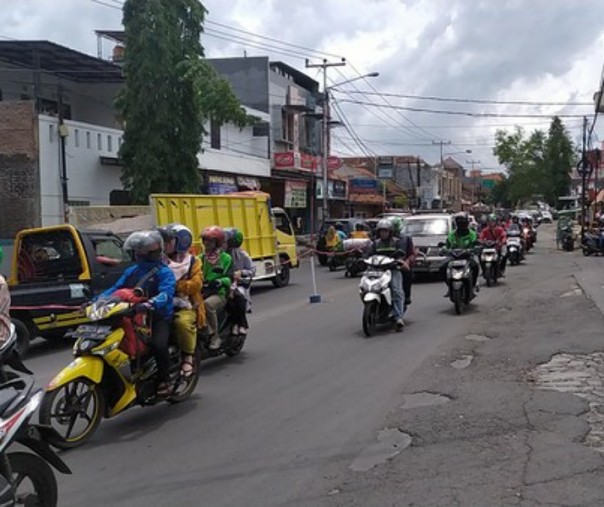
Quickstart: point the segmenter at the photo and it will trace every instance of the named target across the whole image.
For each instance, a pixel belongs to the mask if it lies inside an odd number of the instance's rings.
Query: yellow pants
[[[185,354],[192,354],[195,352],[197,336],[197,314],[196,310],[190,309],[180,309],[175,312],[174,319],[174,330],[178,345]]]

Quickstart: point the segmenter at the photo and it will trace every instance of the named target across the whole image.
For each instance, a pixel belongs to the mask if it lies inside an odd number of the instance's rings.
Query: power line
[[[415,137],[420,140],[425,138],[417,134],[408,126],[404,125],[399,121],[389,114],[382,111],[378,112],[368,107],[364,107],[367,111],[381,121],[388,124],[404,133]],[[347,78],[343,73],[339,72],[342,77]],[[358,90],[358,89],[354,83],[350,85],[354,87]],[[348,92],[342,89],[342,93],[346,94]],[[332,85],[334,84],[332,80]]]
[[[365,106],[369,106],[379,108],[390,108],[394,110],[399,110],[447,115],[456,115],[474,117],[497,117],[520,118],[551,118],[555,116],[562,118],[581,118],[586,115],[572,114],[527,114],[521,113],[517,114],[499,113],[487,113],[463,111],[440,110],[423,108],[418,108],[394,105],[390,106],[372,102],[356,101],[342,98],[341,103],[350,103]]]
[[[274,50],[282,51],[287,54],[291,54],[292,56],[305,58],[311,55],[310,53],[306,53],[277,46],[266,43],[260,41],[256,42],[241,36],[236,35],[226,32],[209,28],[204,30],[205,35],[210,35],[217,34],[234,41],[235,42],[252,43],[260,47],[269,49]]]
[[[399,116],[425,134],[430,137],[440,137],[438,136],[434,136],[434,134],[424,129],[410,119],[405,116],[401,113],[397,112]],[[367,82],[370,88],[375,92],[379,94],[380,93],[373,84],[366,77],[364,82]],[[362,75],[357,68],[351,63],[350,66],[358,75]],[[384,102],[392,107],[392,103],[388,100],[382,95],[381,97]]]
[[[356,133],[350,126],[348,121],[345,115],[338,104],[334,102],[333,107],[335,112],[347,131],[360,149],[364,155],[370,158],[376,156],[376,153],[371,150],[367,147]]]
[[[587,102],[551,102],[529,101],[512,100],[508,101],[499,100],[479,99],[453,98],[404,94],[383,92],[355,91],[351,91],[352,94],[375,95],[386,97],[390,97],[420,100],[447,102],[486,104],[513,105],[542,106],[588,106],[593,107],[593,103]]]

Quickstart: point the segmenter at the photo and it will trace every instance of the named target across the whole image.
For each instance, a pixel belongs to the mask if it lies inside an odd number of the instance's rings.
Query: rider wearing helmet
[[[481,232],[480,237],[480,241],[492,241],[496,243],[496,247],[500,254],[500,271],[502,276],[504,276],[507,259],[506,245],[507,241],[506,233],[504,228],[497,224],[497,217],[493,214],[488,217],[488,227]]]
[[[405,310],[404,305],[405,299],[405,295],[403,287],[403,275],[401,271],[410,272],[415,261],[415,249],[411,238],[405,235],[398,237],[394,236],[394,227],[391,220],[387,219],[381,219],[376,226],[377,239],[373,242],[372,254],[385,255],[398,260],[400,269],[393,269],[392,274],[391,285],[393,300],[393,306],[396,322],[397,329],[401,331],[404,327],[403,315]]]
[[[137,305],[137,311],[146,312],[153,310],[152,317],[152,334],[150,340],[150,345],[156,360],[160,383],[157,394],[163,395],[171,393],[169,382],[169,354],[168,350],[170,331],[170,323],[173,316],[173,300],[175,292],[176,282],[173,272],[162,262],[164,247],[163,239],[159,231],[139,231],[131,234],[126,240],[123,246],[124,250],[130,253],[136,263],[128,268],[112,287],[100,294],[96,299],[107,298],[120,289],[128,289],[141,288],[148,299],[145,303]]]
[[[9,312],[11,301],[9,290],[6,281],[0,273],[0,344],[9,338],[11,318],[10,317]],[[0,247],[0,266],[2,265],[3,255],[2,247]]]
[[[173,326],[176,339],[183,354],[183,358],[181,368],[183,377],[190,377],[194,372],[194,357],[197,340],[197,330],[205,326],[205,308],[202,294],[203,278],[201,260],[190,253],[193,240],[193,235],[188,228],[180,224],[172,224],[158,229],[164,240],[165,248],[165,262],[172,271],[176,279],[176,296],[174,300],[175,312]]]
[[[256,269],[251,258],[242,247],[244,237],[242,232],[235,228],[225,230],[227,238],[227,251],[232,258],[234,271],[233,278],[234,282],[232,286],[228,304],[233,326],[232,333],[235,335],[246,335],[249,326],[247,320],[247,312],[251,311],[251,302],[250,287],[251,281],[255,275]]]
[[[205,300],[206,320],[211,339],[209,347],[212,350],[218,350],[221,346],[221,340],[219,334],[218,312],[222,311],[226,305],[226,299],[232,283],[232,257],[224,251],[226,239],[224,230],[218,226],[209,226],[204,229],[201,236],[205,252],[201,256],[203,267],[203,295]]]
[[[449,233],[446,243],[446,247],[449,249],[470,249],[475,247],[478,241],[478,237],[475,231],[469,227],[469,219],[466,213],[459,213],[454,216],[455,229]],[[479,264],[473,256],[470,259],[470,263],[473,279],[473,287],[478,290],[477,284],[479,272]]]

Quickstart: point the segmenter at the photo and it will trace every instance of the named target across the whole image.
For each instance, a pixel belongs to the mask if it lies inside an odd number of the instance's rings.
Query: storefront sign
[[[328,180],[328,199],[346,199],[346,182],[341,181]],[[317,180],[316,185],[316,196],[319,200],[323,198],[323,180]]]
[[[216,195],[226,194],[236,192],[238,191],[238,187],[234,177],[224,176],[216,176],[212,175],[208,177],[208,190],[209,194]]]
[[[320,159],[315,156],[303,153],[301,153],[301,168],[310,171],[314,171],[318,168]]]
[[[260,190],[261,186],[258,178],[238,176],[237,179],[237,183],[239,187],[242,187],[248,190]]]
[[[285,189],[284,208],[307,208],[307,186],[306,182],[294,181],[285,181]]]
[[[378,170],[378,177],[381,179],[393,179],[394,175],[394,173],[393,168],[389,168],[379,167]]]
[[[296,159],[293,151],[289,151],[287,152],[278,152],[274,153],[274,165],[275,169],[294,169],[296,166]]]
[[[354,178],[350,180],[350,192],[355,193],[373,193],[377,191],[377,182],[375,179],[365,178]]]

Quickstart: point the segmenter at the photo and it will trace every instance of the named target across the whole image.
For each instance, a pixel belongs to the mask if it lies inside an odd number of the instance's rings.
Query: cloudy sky
[[[334,131],[334,151],[344,154],[361,152],[353,137],[358,137],[369,154],[416,154],[436,163],[440,153],[433,141],[452,141],[444,149],[445,153],[472,150],[472,154],[454,155],[462,163],[474,158],[486,171],[498,168],[491,149],[496,128],[511,128],[516,124],[525,125],[526,129],[547,128],[548,118],[540,115],[562,114],[569,115],[591,114],[594,107],[576,104],[588,103],[599,86],[604,56],[604,0],[307,0],[296,2],[281,0],[205,0],[209,22],[226,25],[208,24],[204,42],[208,56],[268,55],[304,70],[304,59],[343,56],[349,61],[346,67],[329,69],[330,85],[369,72],[380,72],[379,77],[342,86],[334,95],[353,132],[341,127]],[[21,0],[1,0],[3,11],[0,21],[0,38],[51,40],[96,55],[95,29],[119,29],[121,25],[120,0]],[[418,99],[417,96],[495,101],[552,102],[563,105],[533,105],[455,102]],[[575,140],[580,137],[581,117],[564,119]],[[503,114],[499,117],[472,117],[465,115],[442,114],[446,112]],[[442,113],[403,110],[397,107],[436,110]],[[604,140],[604,117],[596,130]],[[308,69],[309,75],[321,79],[316,69]],[[256,38],[250,32],[274,39]],[[413,97],[387,96],[383,93]],[[519,114],[537,116],[519,118]]]

